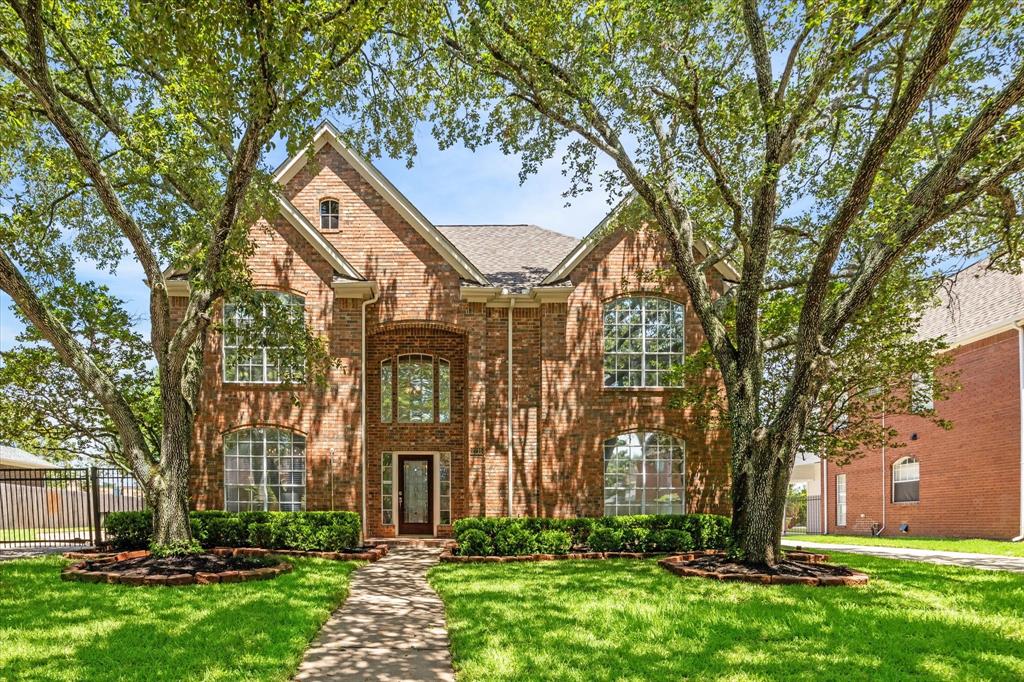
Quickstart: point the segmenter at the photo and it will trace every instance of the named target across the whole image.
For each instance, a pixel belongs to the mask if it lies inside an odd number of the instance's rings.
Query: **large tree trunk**
[[[744,431],[734,431],[732,458],[733,479],[732,492],[733,515],[732,522],[732,540],[744,563],[761,566],[772,566],[781,559],[781,536],[791,467],[795,456],[795,447],[787,444],[793,440],[762,437],[751,428]]]
[[[188,488],[189,459],[193,420],[189,406],[179,391],[169,392],[174,388],[164,385],[163,426],[158,479],[153,482],[152,504],[154,532],[152,540],[154,544],[165,545],[187,543],[192,539],[189,521]]]

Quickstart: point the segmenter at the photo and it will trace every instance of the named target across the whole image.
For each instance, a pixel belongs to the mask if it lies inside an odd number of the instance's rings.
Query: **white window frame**
[[[225,434],[222,449],[222,465],[224,473],[224,509],[230,511],[271,511],[269,489],[274,488],[281,492],[285,488],[300,491],[300,499],[297,509],[283,509],[279,498],[278,511],[301,511],[306,509],[308,456],[306,448],[306,438],[303,434],[283,428],[271,426],[256,426],[236,430]],[[246,508],[241,508],[242,500],[230,500],[230,489],[252,487],[257,484],[247,485],[236,483],[228,483],[228,475],[230,471],[254,473],[258,471],[262,473],[262,479],[258,487],[262,509],[253,507],[251,501],[245,501]],[[288,435],[289,453],[284,455],[278,454],[278,482],[272,485],[267,483],[268,463],[268,437],[270,433]],[[280,457],[292,459],[299,457],[294,454],[295,448],[301,442],[302,455],[301,483],[280,484],[281,472],[298,473],[299,469],[290,468],[285,469],[280,466]],[[238,450],[239,440],[244,437],[249,445],[261,442],[260,469],[254,468],[251,463],[257,459],[250,451],[248,455],[240,455]],[[228,468],[229,457],[233,457],[238,463],[243,459],[250,461],[247,467],[238,466]],[[234,445],[236,449],[232,455],[228,453],[231,439],[235,439]],[[274,440],[274,445],[281,445],[281,440]],[[236,505],[235,509],[230,508],[232,503]]]
[[[337,198],[329,197],[324,197],[319,201],[318,208],[320,219],[320,229],[323,231],[335,231],[340,230],[340,203]],[[324,213],[324,205],[334,203],[334,213]],[[332,217],[335,223],[332,228],[329,223]],[[325,227],[325,217],[328,221],[328,225]]]
[[[437,405],[437,422],[446,424],[451,422],[451,364],[446,358],[437,358],[436,381],[435,393]],[[445,400],[442,404],[442,396]]]
[[[381,517],[382,525],[397,525],[395,506],[396,493],[395,488],[396,482],[395,471],[396,455],[392,452],[383,452],[381,456]],[[385,484],[389,484],[391,492],[386,494],[385,490]]]
[[[426,353],[404,353],[397,356],[397,360],[395,368],[396,402],[395,409],[395,422],[402,424],[426,424],[435,423],[437,418],[436,402],[437,394],[437,388],[436,365],[434,356]],[[402,371],[403,357],[408,364],[427,364],[430,368],[430,389],[431,393],[429,401],[430,411],[429,419],[403,419],[401,410],[402,382]],[[412,358],[418,358],[418,360],[409,360]]]
[[[609,516],[635,514],[686,514],[686,442],[665,431],[651,429],[625,432],[606,439],[602,445],[602,482],[604,515]],[[642,482],[640,486],[629,486],[624,483],[637,475],[632,472],[613,472],[609,474],[608,467],[610,460],[609,451],[625,446],[631,450],[639,447],[640,459],[630,457],[622,461],[640,462],[640,477]],[[667,474],[671,478],[678,474],[680,478],[680,487],[671,486],[667,488],[656,485],[648,485],[649,466],[652,462],[656,468],[663,462],[667,462],[667,472],[654,472],[654,476]],[[661,511],[658,506],[666,503],[647,502],[647,492],[668,490],[680,497],[677,501],[668,503],[672,508],[670,512]],[[639,501],[627,504],[608,504],[609,495],[623,490],[632,490],[634,494],[639,493]],[[648,436],[655,435],[671,440],[668,444],[654,446],[660,449],[655,457],[649,456]],[[610,485],[609,475],[625,477],[622,485]],[[660,456],[662,448],[668,449],[669,458]],[[627,442],[634,437],[637,443]],[[640,509],[629,509],[638,505]],[[622,444],[621,439],[628,439]],[[648,504],[655,506],[649,509]]]
[[[847,474],[837,474],[835,479],[836,493],[836,527],[844,527],[847,525]]]
[[[677,388],[682,385],[681,378],[678,383],[661,383],[661,377],[666,376],[671,369],[648,368],[648,359],[660,356],[667,356],[672,365],[682,364],[685,359],[686,346],[685,327],[685,305],[679,302],[664,296],[639,294],[619,297],[606,302],[602,308],[602,360],[603,384],[605,388],[626,389],[651,388]],[[646,335],[648,307],[650,301],[657,301],[669,304],[669,310],[674,312],[677,307],[682,314],[682,324],[679,332],[680,351],[673,352],[648,351],[648,339]],[[610,351],[606,348],[610,333],[621,326],[616,324],[609,326],[607,318],[610,310],[624,301],[640,301],[640,352]],[[610,359],[639,357],[640,365],[639,369],[640,381],[639,385],[622,385],[609,382],[616,372],[624,370],[607,367]],[[658,383],[648,384],[648,373],[653,373],[658,379]],[[631,373],[638,371],[627,367],[626,372]],[[615,336],[616,340],[629,338]],[[666,339],[650,339],[662,341]]]
[[[228,379],[229,366],[228,357],[228,350],[240,348],[236,346],[228,346],[229,308],[235,309],[233,304],[227,301],[222,307],[221,358],[223,383],[234,384],[266,384],[271,385],[284,383],[286,379],[267,380],[268,370],[275,365],[268,358],[268,351],[273,351],[276,347],[263,346],[253,350],[260,354],[260,365],[248,365],[252,367],[260,367],[262,379]],[[302,320],[305,325],[305,297],[299,294],[281,290],[259,290],[260,294],[277,296],[288,299],[288,305],[293,305],[302,311]],[[304,381],[304,371],[292,381]],[[235,364],[235,373],[237,377],[239,364]],[[236,323],[243,318],[235,316]],[[255,320],[249,319],[250,324]],[[283,371],[278,367],[279,372]]]
[[[893,462],[892,470],[891,501],[895,504],[901,504],[916,503],[920,501],[920,461],[916,458],[912,456],[905,456]],[[916,499],[910,500],[896,500],[896,487],[898,483],[913,483],[918,482],[918,491]],[[913,478],[909,478],[905,472],[911,469],[915,470],[916,473]]]

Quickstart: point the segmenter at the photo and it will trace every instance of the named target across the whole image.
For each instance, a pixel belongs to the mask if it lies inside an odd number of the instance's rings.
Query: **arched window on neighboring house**
[[[909,456],[898,459],[892,466],[893,494],[892,498],[893,502],[917,502],[920,498],[919,484],[920,480],[920,469],[918,460]]]
[[[224,477],[225,509],[232,512],[249,511],[300,511],[305,508],[306,488],[306,439],[302,435],[288,430],[272,427],[244,428],[224,436]]]
[[[610,387],[647,387],[678,386],[681,382],[680,374],[671,370],[684,361],[684,305],[668,299],[651,296],[633,296],[615,299],[604,306],[604,385]]]
[[[340,229],[340,223],[339,202],[334,199],[322,199],[319,204],[320,216],[320,226],[321,230],[336,230]]]
[[[668,433],[656,431],[636,431],[618,435],[604,442],[604,515],[653,514],[682,514],[685,510],[685,443]]]

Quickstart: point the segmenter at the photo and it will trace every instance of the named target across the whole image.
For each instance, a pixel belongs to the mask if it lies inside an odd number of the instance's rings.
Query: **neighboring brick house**
[[[940,371],[957,371],[961,389],[934,405],[938,415],[952,422],[952,430],[944,430],[923,417],[912,415],[889,416],[886,424],[895,428],[906,447],[866,450],[861,457],[844,467],[822,463],[827,533],[900,535],[1010,539],[1024,535],[1022,422],[1022,379],[1024,375],[1024,278],[989,268],[986,260],[961,271],[943,291],[941,304],[926,312],[919,331],[923,338],[944,337],[950,345],[951,365]]]
[[[672,273],[660,235],[642,230],[606,232],[604,222],[582,241],[533,226],[434,226],[366,161],[344,146],[329,123],[316,133],[311,159],[304,152],[283,165],[276,175],[283,188],[280,214],[257,224],[250,233],[257,247],[249,262],[255,286],[278,292],[326,340],[334,364],[322,386],[309,382],[287,390],[276,381],[286,372],[270,347],[251,357],[240,357],[231,330],[247,322],[229,303],[224,314],[225,334],[210,337],[191,467],[191,496],[196,508],[360,510],[369,536],[449,535],[455,518],[480,515],[591,515],[648,512],[728,512],[728,436],[700,427],[702,415],[672,404],[669,367],[702,344],[700,326],[687,303],[685,287]],[[180,310],[188,282],[177,279],[172,290]],[[722,272],[712,269],[708,279],[714,291],[721,291]]]

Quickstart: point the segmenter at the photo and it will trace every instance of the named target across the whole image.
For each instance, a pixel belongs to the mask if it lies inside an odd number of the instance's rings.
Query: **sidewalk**
[[[1007,571],[1024,573],[1024,557],[1012,557],[996,555],[911,548],[902,548],[882,546],[868,546],[852,544],[840,544],[799,541],[789,541],[784,538],[781,544],[786,547],[799,547],[825,551],[846,552],[886,558],[968,567],[989,570]]]
[[[417,548],[403,547],[395,549],[381,560],[363,567],[354,574],[348,599],[328,620],[306,653],[295,680],[323,682],[341,680],[454,680],[443,603],[426,581],[426,571],[438,562],[440,548]]]

